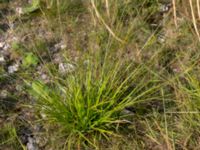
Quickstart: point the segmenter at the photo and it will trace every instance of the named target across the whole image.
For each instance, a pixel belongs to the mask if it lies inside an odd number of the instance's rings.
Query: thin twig
[[[166,112],[166,114],[200,114],[200,112],[196,111],[177,111],[173,112]]]
[[[94,0],[91,0],[91,3],[95,11],[97,18],[101,19],[100,20],[109,32],[116,40],[122,43],[125,43],[125,41],[121,39],[117,36],[116,35],[112,30],[106,23],[99,13],[94,2]]]
[[[108,17],[110,17],[110,13],[108,0],[105,0],[106,5],[106,9]]]
[[[174,19],[175,27],[178,28],[177,21],[176,7],[176,3],[175,0],[172,0],[173,9],[173,13]]]
[[[200,42],[200,36],[197,26],[197,24],[195,16],[193,7],[192,0],[189,0],[191,11],[193,23],[195,30],[196,33],[198,37],[198,38]]]
[[[198,17],[200,21],[200,0],[196,0],[197,6]]]

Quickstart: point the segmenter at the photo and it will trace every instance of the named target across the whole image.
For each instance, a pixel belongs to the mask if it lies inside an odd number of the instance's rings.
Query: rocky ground
[[[16,129],[16,133],[20,140],[22,144],[26,146],[27,150],[35,150],[42,149],[47,143],[47,137],[43,134],[44,128],[38,123],[32,123],[35,121],[34,110],[24,107],[24,103],[26,104],[35,103],[30,101],[30,97],[23,92],[24,91],[23,82],[20,76],[23,74],[39,77],[47,83],[50,79],[45,72],[42,64],[38,66],[38,58],[34,54],[30,52],[26,55],[20,50],[27,49],[23,44],[30,40],[29,33],[20,29],[25,25],[22,24],[23,20],[18,17],[23,16],[22,7],[24,3],[31,3],[31,1],[24,2],[6,1],[0,3],[0,30],[1,34],[0,39],[0,92],[0,104],[1,108],[0,115],[0,121],[2,128],[7,123],[11,122],[15,125]],[[67,45],[69,48],[71,44],[65,45],[66,41],[61,39],[55,41],[51,39],[52,33],[47,31],[43,28],[37,28],[33,29],[38,33],[37,37],[44,38],[49,44],[48,49],[52,58],[51,61],[58,66],[58,71],[62,74],[74,70],[75,65],[63,62],[62,54],[62,50],[66,49]],[[160,11],[153,17],[149,19],[149,25],[153,30],[157,30],[163,26],[163,22],[164,16],[169,11],[171,7],[171,3],[165,3],[160,6]],[[30,26],[34,25],[38,26],[44,24],[41,20],[36,17],[34,18],[30,18]],[[157,39],[159,43],[165,42],[165,35],[159,34]],[[27,66],[31,65],[35,67],[27,70],[25,62],[27,58]],[[29,62],[29,59],[34,59],[34,62]],[[46,62],[50,60],[44,58],[43,60]],[[68,39],[67,43],[70,43],[70,39]],[[84,40],[82,43],[84,44]]]

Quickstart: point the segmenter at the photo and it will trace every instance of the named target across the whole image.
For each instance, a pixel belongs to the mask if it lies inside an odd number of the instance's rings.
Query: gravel
[[[161,4],[160,7],[160,12],[165,13],[166,13],[170,10],[171,6],[171,3],[167,3],[169,4]]]
[[[12,74],[13,73],[17,72],[19,68],[19,65],[17,64],[13,64],[15,65],[12,65],[8,67],[8,73]]]
[[[62,74],[70,73],[74,71],[75,70],[75,66],[69,63],[60,63],[59,66],[59,72]]]

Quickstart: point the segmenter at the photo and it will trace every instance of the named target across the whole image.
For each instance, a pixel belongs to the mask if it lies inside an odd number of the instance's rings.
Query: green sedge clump
[[[51,83],[47,85],[40,81],[36,81],[32,82],[30,93],[36,98],[36,108],[45,115],[45,120],[52,122],[60,126],[64,132],[71,136],[83,138],[88,140],[86,135],[96,135],[94,133],[105,136],[110,134],[114,134],[116,127],[120,122],[123,123],[125,115],[121,113],[126,107],[134,106],[134,104],[148,100],[148,95],[152,95],[158,88],[154,82],[157,81],[152,80],[147,76],[148,72],[143,65],[134,66],[132,62],[128,65],[119,61],[115,62],[104,63],[103,65],[95,64],[90,60],[81,64],[77,65],[75,70],[63,76],[55,75]]]

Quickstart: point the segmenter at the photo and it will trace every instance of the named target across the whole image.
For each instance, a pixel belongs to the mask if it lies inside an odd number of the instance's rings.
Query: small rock
[[[6,98],[8,95],[8,91],[6,90],[2,90],[0,94],[1,99],[2,98]]]
[[[164,3],[166,4],[161,4],[160,7],[160,12],[162,13],[166,13],[170,10],[171,6],[171,3]]]
[[[39,150],[34,138],[30,137],[28,137],[28,142],[26,146],[27,146],[27,150]]]
[[[35,141],[39,147],[44,147],[47,143],[47,139],[45,137],[37,136],[35,137]]]
[[[63,44],[59,47],[61,47],[61,49],[66,49],[67,45]]]
[[[38,65],[40,66],[37,66],[37,70],[40,71],[42,70],[42,66]]]
[[[20,139],[20,140],[22,143],[22,144],[26,145],[29,141],[29,137],[32,137],[33,135],[31,130],[30,127],[23,125],[22,126],[21,125],[17,131],[17,134]],[[23,120],[25,120],[26,119],[24,115],[24,112],[18,115],[18,119]]]
[[[45,119],[47,118],[46,114],[45,114],[41,112],[41,116],[44,120]]]
[[[3,48],[4,50],[8,50],[10,47],[11,46],[7,43],[6,43]]]
[[[18,37],[14,36],[10,39],[12,42],[19,42],[20,41]]]
[[[16,12],[19,16],[23,14],[23,11],[21,7],[17,7],[16,10]]]
[[[14,29],[15,27],[15,23],[11,23],[9,24],[10,28],[10,29]]]
[[[121,114],[124,115],[134,115],[135,113],[127,109],[123,109],[125,110],[122,110]]]
[[[3,48],[5,44],[5,42],[0,42],[0,48]]]
[[[165,37],[166,36],[161,34],[159,35],[158,36],[158,42],[162,44],[163,43],[166,41]]]
[[[0,56],[0,63],[5,62],[5,60],[3,56]]]
[[[14,64],[14,65],[8,67],[8,73],[12,74],[13,73],[17,71],[18,71],[19,67],[19,65],[18,64]]]
[[[41,77],[41,79],[45,80],[49,77],[45,74],[42,74]]]
[[[16,85],[15,89],[20,92],[24,91],[23,90],[23,87],[20,85]]]
[[[45,107],[42,107],[42,109],[40,113],[41,117],[44,119],[48,118],[47,117],[46,113],[45,112]]]
[[[41,75],[41,79],[46,83],[48,83],[50,80],[49,76],[47,74],[43,73]]]
[[[66,49],[67,45],[62,41],[61,42],[54,45],[54,51],[58,51],[59,49],[64,50],[62,49]]]
[[[74,71],[75,70],[75,66],[69,63],[60,63],[59,66],[59,72],[63,74],[68,73],[70,73]]]

